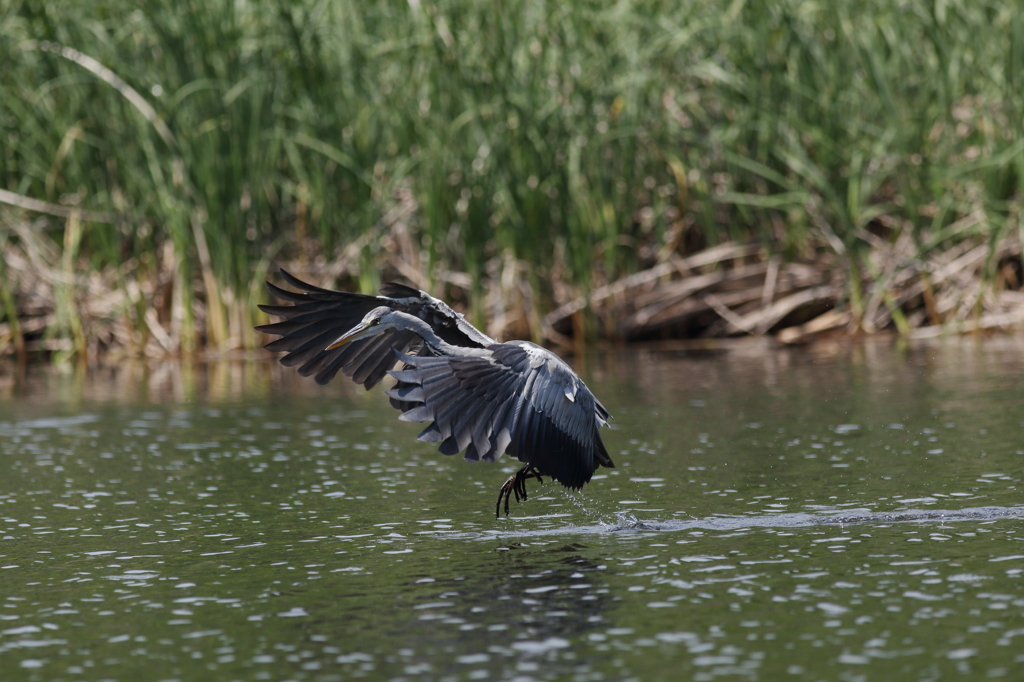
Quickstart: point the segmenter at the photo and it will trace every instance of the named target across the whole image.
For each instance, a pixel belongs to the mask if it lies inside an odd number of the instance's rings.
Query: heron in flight
[[[377,296],[329,290],[310,285],[281,270],[282,277],[300,292],[287,291],[267,281],[271,294],[293,305],[259,305],[262,310],[285,320],[255,328],[260,331],[282,337],[265,345],[268,350],[287,353],[280,362],[325,385],[340,371],[369,390],[389,374],[398,381],[387,393],[393,406],[401,411],[401,421],[432,422],[417,436],[422,442],[440,442],[439,451],[449,456],[463,451],[466,461],[496,461],[506,452],[525,464],[500,487],[495,516],[499,516],[503,499],[506,516],[512,493],[518,501],[527,500],[526,480],[547,476],[574,490],[580,490],[599,466],[615,467],[597,430],[611,415],[567,364],[547,349],[526,341],[498,342],[478,330],[442,301],[409,286],[385,282]]]

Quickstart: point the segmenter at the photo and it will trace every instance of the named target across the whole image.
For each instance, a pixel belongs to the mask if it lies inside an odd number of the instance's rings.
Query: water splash
[[[752,528],[803,528],[826,525],[835,526],[907,523],[925,524],[937,521],[941,524],[984,521],[1009,518],[1024,518],[1024,506],[1003,507],[986,506],[954,510],[932,510],[911,509],[894,512],[872,512],[867,510],[851,514],[849,510],[824,509],[809,513],[789,513],[743,516],[716,516],[693,519],[641,519],[629,511],[615,511],[615,521],[611,523],[602,520],[593,525],[568,524],[555,528],[521,529],[496,531],[447,533],[442,536],[451,539],[492,539],[498,537],[530,537],[572,535],[598,535],[612,533],[643,532],[670,533],[693,530],[736,531]]]

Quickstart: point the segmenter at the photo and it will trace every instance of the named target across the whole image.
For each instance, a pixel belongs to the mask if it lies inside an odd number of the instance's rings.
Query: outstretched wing
[[[302,376],[314,376],[317,383],[326,384],[340,371],[369,390],[380,382],[397,361],[391,349],[404,353],[419,353],[422,349],[421,339],[413,332],[397,331],[327,351],[326,347],[358,324],[368,312],[382,305],[414,315],[430,324],[441,338],[454,345],[481,347],[494,341],[477,330],[443,302],[408,286],[390,282],[383,285],[379,296],[329,290],[306,283],[282,269],[281,274],[285,281],[300,291],[288,291],[267,281],[267,287],[273,296],[292,305],[260,305],[260,310],[285,319],[280,322],[257,326],[258,331],[282,337],[264,346],[270,351],[287,353],[280,360],[286,366],[296,366]]]
[[[493,461],[506,452],[571,488],[579,488],[590,479],[598,465],[613,466],[598,432],[597,401],[579,378],[550,352],[540,347],[524,344],[495,344],[482,351],[456,356],[424,357],[402,356],[407,369],[389,372],[402,384],[387,393],[396,399],[419,404],[402,414],[402,420],[417,422],[433,421],[419,436],[421,441],[440,442],[439,451],[450,455],[465,450],[465,459]]]
[[[259,305],[260,309],[269,314],[282,317],[284,321],[255,327],[258,331],[282,337],[265,345],[268,350],[287,353],[280,359],[284,366],[298,366],[298,372],[304,376],[314,376],[318,384],[327,384],[341,371],[368,390],[380,382],[397,363],[392,348],[408,353],[417,353],[422,345],[421,339],[413,332],[398,332],[356,342],[328,351],[326,347],[358,324],[369,311],[393,301],[389,298],[325,289],[309,284],[281,270],[282,277],[300,292],[287,291],[267,281],[267,286],[272,295],[293,305]]]
[[[399,283],[387,282],[381,286],[380,293],[394,300],[385,304],[424,320],[440,338],[451,345],[470,348],[482,348],[497,342],[468,322],[462,314],[455,311],[443,301],[433,297],[423,291]]]

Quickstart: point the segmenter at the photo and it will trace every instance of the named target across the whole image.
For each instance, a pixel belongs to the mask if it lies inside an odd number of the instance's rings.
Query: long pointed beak
[[[326,347],[326,351],[337,349],[361,337],[362,333],[368,328],[366,324],[361,323],[354,328],[350,330]]]

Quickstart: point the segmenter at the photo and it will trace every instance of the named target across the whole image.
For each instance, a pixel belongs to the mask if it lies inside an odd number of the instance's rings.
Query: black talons
[[[535,478],[542,484],[543,480],[539,471],[530,464],[526,464],[512,476],[509,477],[500,489],[496,507],[496,518],[500,518],[500,509],[504,498],[504,512],[507,517],[510,513],[509,504],[509,498],[514,492],[517,502],[526,501],[528,497],[525,484],[528,479]]]

